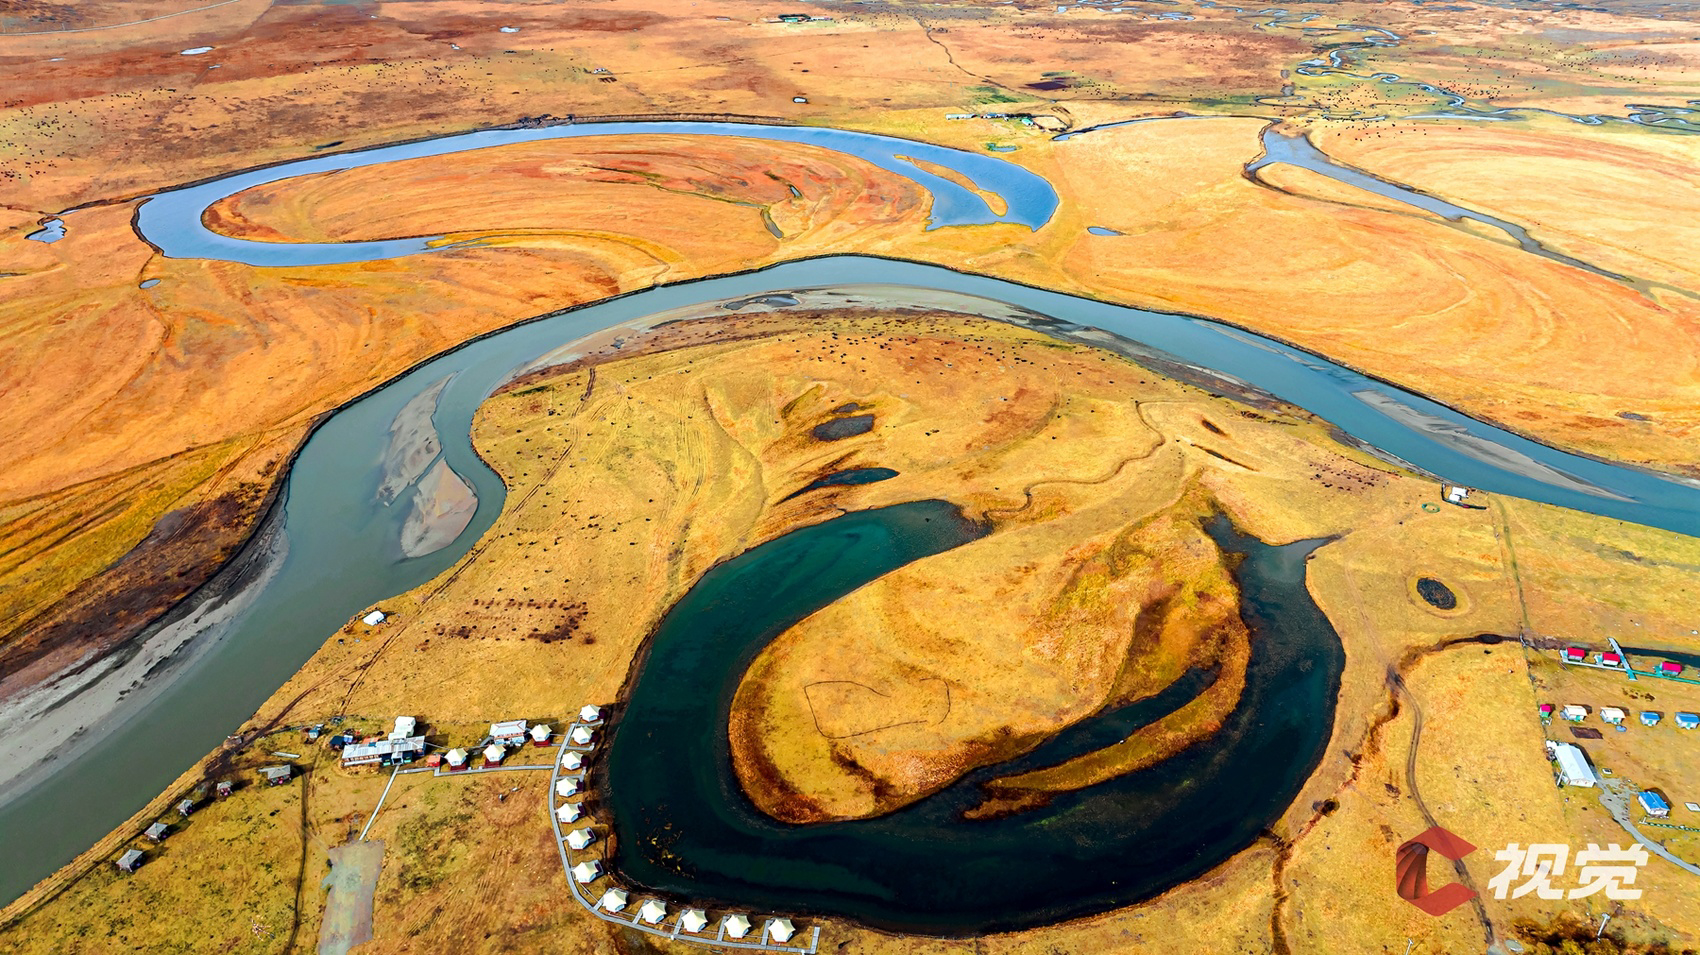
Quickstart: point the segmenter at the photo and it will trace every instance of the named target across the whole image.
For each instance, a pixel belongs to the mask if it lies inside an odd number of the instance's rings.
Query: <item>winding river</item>
[[[1056,336],[1157,354],[1255,388],[1315,413],[1358,441],[1450,481],[1690,534],[1700,534],[1700,488],[1546,448],[1297,349],[1208,320],[1113,305],[932,266],[858,256],[833,256],[642,291],[515,326],[441,355],[339,410],[313,433],[290,470],[275,531],[251,547],[281,542],[263,580],[226,604],[230,619],[163,663],[97,729],[84,733],[28,785],[7,793],[0,817],[0,897],[11,899],[118,825],[245,720],[340,626],[368,606],[428,581],[454,564],[493,523],[503,503],[503,486],[472,450],[469,435],[474,409],[517,369],[596,331],[684,308],[715,315],[724,304],[763,298],[772,308],[829,297],[848,307],[913,300],[1004,320],[1026,321]],[[933,225],[1009,222],[1042,229],[1056,207],[1056,193],[1033,173],[993,157],[842,131],[714,124],[609,125],[498,131],[270,167],[156,197],[142,206],[137,222],[144,236],[167,256],[205,256],[265,266],[357,261],[430,250],[429,240],[303,246],[208,237],[199,217],[206,206],[243,188],[312,172],[565,135],[699,132],[811,143],[882,158],[934,192]],[[404,558],[396,545],[406,513],[377,503],[381,459],[391,425],[404,404],[448,378],[433,415],[447,463],[474,485],[480,502],[470,523],[448,548],[422,557]],[[978,194],[906,162],[905,155],[949,168],[1006,201],[1009,212],[996,216]],[[876,888],[843,907],[895,925],[905,918]],[[1058,914],[1055,906],[1008,915],[1009,924]],[[913,917],[941,927],[960,912]],[[1244,842],[1243,835],[1210,842],[1225,852]],[[751,885],[724,887],[728,895],[771,891]],[[832,900],[817,896],[811,904],[831,911]]]

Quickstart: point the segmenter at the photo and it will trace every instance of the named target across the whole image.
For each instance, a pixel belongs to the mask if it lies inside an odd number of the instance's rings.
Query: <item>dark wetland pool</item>
[[[1207,526],[1218,545],[1240,557],[1235,575],[1254,642],[1244,695],[1218,734],[1157,766],[1057,798],[1042,808],[994,820],[965,820],[960,813],[978,801],[978,782],[1108,744],[1188,702],[1214,675],[1191,673],[1171,692],[1085,720],[1019,760],[979,770],[950,788],[899,811],[873,819],[803,826],[780,823],[760,813],[744,796],[733,773],[726,729],[735,689],[757,653],[785,629],[842,596],[904,564],[968,543],[984,533],[943,502],[925,501],[855,513],[793,532],[713,568],[669,613],[655,635],[610,740],[603,789],[616,837],[613,867],[623,878],[675,897],[840,916],[890,930],[951,937],[1023,928],[1120,907],[1199,876],[1247,846],[1287,807],[1319,760],[1329,737],[1344,655],[1339,639],[1304,587],[1305,562],[1320,540],[1273,547],[1237,533],[1221,518]]]

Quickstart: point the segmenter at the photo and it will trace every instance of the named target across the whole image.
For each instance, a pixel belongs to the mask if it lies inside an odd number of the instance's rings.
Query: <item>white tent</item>
[[[594,832],[588,828],[581,828],[572,831],[567,836],[566,840],[570,848],[580,851],[594,841]]]
[[[552,732],[552,728],[548,725],[539,723],[532,726],[529,733],[534,743],[542,745],[548,742]]]
[[[577,794],[579,790],[579,782],[577,778],[569,777],[558,779],[556,786],[556,794],[562,797],[568,797]]]
[[[735,939],[741,939],[749,933],[751,926],[750,920],[741,914],[727,915],[723,920],[723,926],[726,936]]]
[[[700,932],[707,924],[706,916],[703,910],[699,908],[691,908],[684,911],[679,918],[679,925],[684,931],[694,933]]]
[[[383,622],[387,619],[386,615],[380,610],[373,610],[362,618],[363,622],[370,626],[374,626]]]
[[[787,918],[777,918],[769,921],[767,925],[767,934],[770,939],[782,943],[788,942],[795,934],[796,930],[792,922]]]
[[[594,738],[594,733],[590,727],[580,725],[574,728],[569,735],[571,742],[582,746],[591,744]]]
[[[601,873],[600,863],[594,860],[590,860],[574,866],[571,871],[575,881],[581,884],[589,883],[595,880]]]
[[[556,808],[556,813],[557,819],[563,823],[571,823],[576,821],[580,816],[581,812],[579,803],[564,803]]]
[[[667,909],[665,903],[655,899],[648,899],[640,907],[638,915],[641,920],[652,925],[657,924],[665,917]]]
[[[563,768],[569,770],[577,770],[581,768],[583,764],[583,758],[581,753],[569,750],[564,753],[561,762]]]
[[[466,762],[468,755],[466,749],[456,748],[448,751],[445,756],[445,760],[449,766],[454,767],[463,766]]]
[[[483,749],[483,757],[486,762],[492,764],[499,764],[505,756],[506,752],[503,746],[492,744]]]
[[[618,912],[625,908],[628,898],[627,892],[618,888],[610,888],[603,895],[598,903],[600,907],[609,912]]]
[[[583,722],[590,723],[597,722],[600,718],[600,707],[594,704],[587,704],[580,710],[580,718]]]

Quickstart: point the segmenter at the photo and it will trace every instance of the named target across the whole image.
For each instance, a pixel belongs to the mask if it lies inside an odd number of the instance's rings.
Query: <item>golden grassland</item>
[[[1574,633],[1617,627],[1630,613],[1673,645],[1700,566],[1700,545],[1684,537],[1501,498],[1491,510],[1435,509],[1436,485],[1331,441],[1326,425],[1286,408],[1246,406],[1161,377],[1113,355],[1008,326],[949,315],[868,314],[746,315],[672,325],[516,382],[480,409],[474,440],[510,488],[502,517],[473,552],[439,580],[385,604],[389,624],[345,627],[257,713],[251,733],[348,712],[366,730],[401,712],[424,716],[436,741],[467,745],[489,720],[519,715],[558,724],[582,702],[614,700],[658,616],[713,563],[800,525],[897,501],[940,496],[995,525],[989,538],[914,564],[846,599],[891,608],[880,594],[972,608],[973,614],[860,615],[853,626],[827,626],[838,604],[781,636],[753,668],[737,700],[793,698],[823,671],[929,664],[956,689],[991,685],[1078,567],[1106,574],[1105,546],[1121,527],[1156,533],[1153,557],[1192,555],[1187,577],[1209,581],[1210,552],[1142,514],[1197,519],[1182,499],[1210,501],[1267,542],[1334,536],[1309,563],[1309,589],[1339,630],[1348,659],[1332,737],[1320,768],[1266,837],[1208,875],[1142,905],[1049,928],[970,942],[910,940],[832,923],[824,936],[842,951],[1168,951],[1187,938],[1214,951],[1401,952],[1408,936],[1439,952],[1480,946],[1483,932],[1471,907],[1431,920],[1392,894],[1392,849],[1433,819],[1488,849],[1512,841],[1611,841],[1600,809],[1562,810],[1542,753],[1526,654],[1517,644],[1444,644],[1490,632]],[[108,874],[109,845],[47,900],[12,915],[0,938],[35,945],[55,936],[85,939],[83,952],[122,951],[207,935],[211,918],[239,950],[272,951],[240,919],[195,900],[207,857],[254,870],[229,882],[220,903],[275,928],[299,916],[302,945],[316,932],[325,851],[358,832],[384,784],[381,775],[335,769],[327,754],[309,761],[307,811],[288,790],[246,789],[196,815],[136,877]],[[373,950],[495,951],[540,946],[588,952],[647,945],[587,916],[571,902],[550,842],[543,773],[452,779],[403,777],[371,829],[388,853],[378,888]],[[1176,644],[1142,657],[1143,680],[1118,667],[1091,692],[1004,686],[1016,703],[982,694],[977,726],[1041,727],[1162,685],[1162,667],[1187,651],[1189,612],[1176,612]],[[1150,568],[1080,590],[1066,641],[1032,644],[1058,673],[1089,673],[1127,642],[1101,594],[1138,581]],[[1630,940],[1692,942],[1691,882],[1647,872],[1648,897],[1619,914]],[[958,767],[977,730],[965,722],[909,746]],[[876,417],[868,433],[823,443],[811,431],[853,402]],[[827,472],[884,465],[901,473],[885,482],[792,494]],[[1676,753],[1622,765],[1677,792],[1684,758]],[[1517,917],[1549,922],[1553,910],[1522,901],[1484,906],[1502,938]],[[1457,609],[1437,612],[1412,590],[1417,575],[1440,578],[1460,597]],[[757,741],[780,754],[811,746],[793,721],[775,720]],[[844,695],[839,718],[866,723],[894,704]],[[807,765],[795,782],[813,794],[847,787]],[[1414,782],[1405,773],[1417,711],[1424,718]],[[298,741],[256,737],[248,762]],[[1469,862],[1478,888],[1496,871],[1486,852]],[[975,660],[943,666],[945,647],[973,648]],[[115,909],[138,906],[170,916],[113,918]],[[912,678],[912,704],[924,709],[927,692]],[[838,645],[886,627],[886,639]],[[1396,705],[1388,672],[1405,675]],[[872,744],[857,756],[882,769]]]
[[[1,281],[0,411],[14,427],[0,490],[8,653],[13,678],[33,682],[64,658],[43,648],[97,640],[96,619],[121,619],[117,644],[209,575],[251,527],[282,462],[316,416],[443,348],[524,317],[647,285],[826,252],[862,251],[916,258],[1139,305],[1197,311],[1298,343],[1549,443],[1664,470],[1690,472],[1694,416],[1694,300],[1676,292],[1635,288],[1529,256],[1480,227],[1459,228],[1299,171],[1275,166],[1252,183],[1240,171],[1257,153],[1258,119],[1143,124],[1053,143],[1045,131],[999,120],[943,121],[947,110],[1026,110],[1070,128],[1178,110],[1290,118],[1359,165],[1527,220],[1542,239],[1611,270],[1685,289],[1692,242],[1681,217],[1645,211],[1683,207],[1688,147],[1670,134],[1553,124],[1485,129],[1324,119],[1367,90],[1410,111],[1433,107],[1403,87],[1291,72],[1302,59],[1371,34],[1200,7],[1191,22],[1033,4],[900,10],[830,9],[831,22],[780,25],[760,3],[731,1],[712,14],[657,11],[643,0],[616,0],[568,13],[531,4],[386,4],[380,14],[242,1],[159,21],[90,32],[0,37],[0,60],[25,80],[0,97]],[[867,129],[980,150],[991,140],[1021,147],[1005,156],[1051,179],[1066,201],[1052,225],[1034,235],[1012,225],[924,231],[925,200],[912,182],[823,150],[718,139],[711,147],[667,137],[503,149],[304,179],[250,192],[215,209],[215,225],[263,239],[447,233],[482,246],[377,264],[276,270],[161,258],[130,231],[134,197],[162,187],[270,161],[543,116],[738,113]],[[1484,11],[1481,25],[1380,7],[1350,21],[1387,25],[1402,41],[1350,55],[1409,77],[1501,56],[1551,77],[1532,93],[1460,77],[1456,91],[1488,103],[1549,98],[1603,79],[1645,49],[1637,94],[1683,91],[1690,48],[1654,22],[1568,10],[1536,22],[1512,11]],[[22,5],[17,22],[79,27],[123,22],[118,8]],[[44,216],[71,205],[68,237],[52,246],[23,239]],[[176,587],[138,597],[125,568],[168,566]],[[1654,202],[1612,194],[1652,164],[1661,170]],[[171,513],[212,529],[195,535],[162,531]],[[1115,227],[1123,236],[1085,236],[1089,225]]]
[[[629,0],[572,9],[520,2],[302,6],[243,0],[152,23],[46,36],[0,36],[0,152],[0,415],[9,459],[0,473],[0,695],[40,680],[90,649],[112,649],[205,579],[246,537],[286,461],[317,416],[446,347],[535,314],[649,285],[825,252],[873,252],[930,261],[1103,298],[1218,317],[1293,342],[1551,444],[1692,477],[1696,420],[1693,148],[1683,136],[1555,119],[1473,125],[1398,119],[1436,106],[1434,95],[1347,76],[1301,77],[1291,67],[1365,31],[1317,27],[1350,22],[1388,26],[1401,44],[1352,52],[1354,70],[1433,82],[1480,105],[1623,114],[1627,103],[1694,99],[1692,23],[1599,12],[1298,5],[1287,22],[1189,7],[1190,23],[1043,4],[874,9],[822,6],[831,23],[773,24],[771,7],[738,0],[687,13]],[[750,326],[759,346],[681,329],[662,353],[509,392],[481,413],[479,441],[513,488],[503,521],[452,575],[396,602],[397,622],[376,645],[357,627],[342,631],[261,713],[316,714],[401,712],[426,699],[440,721],[557,714],[614,694],[648,626],[710,564],[834,510],[942,494],[980,514],[1021,505],[1002,473],[1103,476],[1105,448],[1058,451],[961,421],[956,373],[992,351],[1045,349],[1038,363],[1116,361],[1036,343],[1008,330],[855,326],[856,346]],[[1413,706],[1392,715],[1386,672],[1402,667],[1425,719],[1417,776],[1431,812],[1477,843],[1540,832],[1614,836],[1601,808],[1585,801],[1551,812],[1514,650],[1461,645],[1414,660],[1413,651],[1477,633],[1654,634],[1676,647],[1690,631],[1700,553],[1676,536],[1508,499],[1486,512],[1420,510],[1434,487],[1329,442],[1321,425],[1225,421],[1198,395],[1112,422],[1102,406],[1057,437],[1163,435],[1164,478],[1187,483],[1188,508],[1208,499],[1265,541],[1341,534],[1311,561],[1310,588],[1347,643],[1347,671],[1328,757],[1270,838],[1205,878],[1145,905],[1041,932],[985,940],[982,949],[1164,950],[1182,941],[1256,951],[1402,951],[1406,935],[1447,952],[1480,946],[1467,913],[1430,921],[1390,895],[1391,848],[1422,826],[1403,773]],[[926,199],[908,179],[811,147],[659,137],[515,147],[276,184],[219,205],[218,228],[271,240],[447,233],[480,246],[352,267],[269,269],[160,257],[130,229],[135,197],[170,185],[274,161],[544,115],[747,114],[890,133],[981,151],[989,141],[1055,184],[1065,203],[1044,231],[998,226],[924,231]],[[273,932],[287,905],[311,937],[323,857],[247,820],[288,795],[243,793],[185,830],[135,880],[89,874],[5,934],[35,944],[63,932],[91,951],[126,951],[215,935],[231,949],[276,950],[276,939],[232,916],[243,904]],[[479,838],[540,814],[540,794],[466,784],[472,800],[397,815],[450,834],[457,848],[418,849],[433,886],[384,883],[374,949],[561,945],[626,950],[565,903],[549,847]],[[950,632],[933,631],[884,660],[811,659],[791,646],[837,652],[828,628],[805,623],[763,658],[783,721],[752,739],[779,752],[814,800],[868,812],[868,796],[826,765],[797,717],[816,705],[854,729],[870,702],[845,683],[818,701],[792,683],[851,663],[892,672],[884,706],[935,717]],[[1115,481],[1074,491],[1049,485],[997,535],[936,563],[969,560],[1027,588],[1005,616],[1044,606],[1068,567],[1107,551],[1136,512],[1176,505]],[[1243,176],[1266,119],[1283,117],[1340,160],[1522,224],[1548,246],[1636,280],[1620,283],[1528,255],[1493,230],[1439,219],[1289,166]],[[888,362],[890,335],[954,368],[898,402],[887,393],[913,366],[836,379],[767,425],[775,396],[823,373],[847,346]],[[5,31],[104,26],[188,8],[161,3],[12,4]],[[274,866],[305,857],[303,908],[284,876],[230,873],[229,910],[198,903],[190,858],[229,857],[235,846]],[[852,384],[905,425],[822,448],[802,436]],[[910,742],[945,753],[909,777],[910,799],[965,762],[965,746],[1006,715],[990,708]],[[1031,111],[1072,128],[1179,110],[1260,117],[1147,123],[1055,142],[1038,129],[944,112]],[[1664,878],[1629,924],[1633,938],[1694,940],[1686,882]],[[1033,728],[1157,684],[1162,673],[1087,673],[1098,704],[1034,693]],[[879,457],[904,477],[780,502],[819,474]],[[379,784],[360,775],[307,812],[329,844]],[[1635,779],[1680,779],[1685,751],[1635,748],[1621,760]],[[967,950],[833,927],[852,951]],[[815,360],[785,378],[747,365],[786,341]],[[1441,614],[1414,595],[1416,575],[1445,580],[1462,606]],[[1191,737],[1175,726],[1112,760],[1115,772]],[[43,217],[81,204],[60,243],[26,241]],[[929,584],[919,569],[875,587],[892,607]],[[480,880],[494,866],[537,873],[525,887]],[[1076,607],[1096,627],[1133,608]],[[501,910],[484,928],[455,914],[480,904]],[[1174,560],[1187,536],[1175,532],[1151,549]],[[1496,925],[1542,911],[1489,906]],[[1018,575],[1027,547],[1052,577]],[[1462,761],[1468,749],[1513,755],[1484,766]],[[879,624],[916,637],[917,622],[886,614]],[[1386,866],[1334,862],[1346,845]],[[976,439],[1004,448],[959,464]],[[713,396],[692,374],[721,365]],[[681,472],[722,477],[681,492]],[[984,595],[928,594],[941,607]]]

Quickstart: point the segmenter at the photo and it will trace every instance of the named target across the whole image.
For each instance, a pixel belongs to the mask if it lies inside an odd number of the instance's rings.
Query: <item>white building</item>
[[[389,735],[389,739],[404,739],[414,736],[417,723],[416,718],[409,716],[401,716],[396,718],[394,727]]]
[[[594,704],[588,704],[581,708],[580,715],[581,722],[592,723],[598,722],[601,718],[601,714],[600,707]]]
[[[577,821],[580,817],[581,813],[580,804],[576,803],[564,803],[557,807],[556,812],[557,819],[562,823],[572,823]]]
[[[1460,486],[1447,486],[1444,490],[1444,495],[1446,500],[1451,503],[1458,504],[1463,504],[1466,500],[1470,492],[1468,488]]]
[[[362,618],[363,623],[369,626],[375,626],[383,622],[387,619],[386,615],[380,610],[373,610]]]
[[[594,832],[588,828],[579,828],[569,833],[566,840],[570,848],[581,851],[594,841]]]
[[[624,909],[627,905],[628,895],[624,890],[617,888],[611,888],[603,894],[598,906],[611,913],[615,913]]]
[[[450,771],[458,771],[466,768],[468,753],[465,749],[455,748],[448,751],[445,755],[445,761]]]
[[[1609,724],[1621,724],[1625,722],[1626,718],[1626,714],[1623,709],[1616,707],[1603,707],[1600,711],[1600,716],[1603,721]]]
[[[581,884],[587,884],[593,881],[601,875],[601,867],[599,862],[594,859],[576,864],[571,870],[574,880]]]
[[[528,725],[526,720],[517,720],[505,721],[491,724],[490,735],[495,743],[503,745],[522,745],[527,737]]]
[[[575,745],[586,746],[590,745],[594,739],[594,732],[590,727],[581,725],[575,727],[569,734],[570,741]]]
[[[725,917],[722,924],[726,936],[733,939],[742,939],[750,932],[751,924],[748,918],[741,914],[733,914]]]
[[[655,899],[650,899],[645,901],[639,910],[638,917],[643,921],[652,925],[658,924],[665,916],[667,911],[665,903]]]
[[[498,766],[506,755],[505,748],[498,744],[493,743],[483,750],[484,766],[489,767]]]
[[[583,765],[583,758],[581,753],[574,751],[566,751],[563,755],[561,762],[562,767],[567,770],[572,771],[581,769]]]
[[[386,766],[411,762],[423,756],[426,739],[422,736],[399,738],[392,737],[367,743],[349,744],[343,748],[341,761],[344,768],[365,765],[379,765]]]
[[[1598,783],[1598,779],[1583,750],[1574,744],[1559,742],[1556,746],[1556,759],[1560,767],[1559,780],[1565,785],[1581,787],[1595,787]]]
[[[534,745],[539,746],[546,746],[549,742],[552,732],[551,727],[546,724],[535,724],[529,729],[529,734]]]
[[[1562,714],[1563,718],[1569,721],[1578,722],[1585,720],[1589,712],[1587,707],[1583,705],[1573,704],[1568,704],[1563,707]]]
[[[682,930],[691,933],[697,933],[702,931],[708,923],[705,912],[699,908],[691,908],[684,911],[679,918],[678,923]]]
[[[557,780],[556,787],[556,791],[557,795],[563,798],[569,797],[577,794],[579,790],[579,779],[572,777],[565,777]]]
[[[767,924],[767,933],[769,938],[780,943],[784,943],[790,940],[795,934],[795,928],[792,922],[787,918],[771,919]]]

